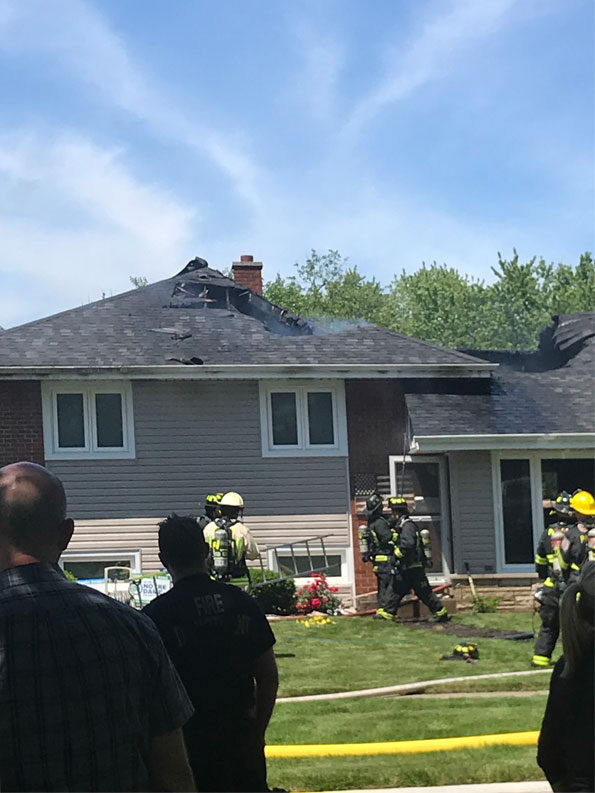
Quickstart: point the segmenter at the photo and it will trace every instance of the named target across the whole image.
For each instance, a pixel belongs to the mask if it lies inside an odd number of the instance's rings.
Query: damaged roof
[[[434,381],[408,382],[406,398],[414,434],[418,438],[495,435],[593,433],[595,429],[595,400],[594,391],[595,359],[595,312],[555,316],[554,322],[541,333],[538,351],[532,352],[490,351],[473,351],[473,355],[501,364],[488,381],[443,380],[438,385]]]
[[[289,366],[372,365],[441,366],[488,371],[495,367],[466,353],[450,350],[369,324],[336,322],[328,326],[304,319],[272,304],[263,297],[209,267],[203,259],[194,259],[175,277],[4,331],[0,336],[0,367],[155,367],[167,365],[180,367],[285,365]]]

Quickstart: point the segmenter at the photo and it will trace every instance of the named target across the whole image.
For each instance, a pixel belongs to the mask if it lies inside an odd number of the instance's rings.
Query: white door
[[[412,517],[420,527],[429,529],[432,547],[432,564],[427,569],[428,577],[431,581],[448,580],[450,576],[448,560],[451,554],[446,458],[442,456],[417,455],[413,456],[390,456],[390,472],[391,494],[405,497],[409,503]]]

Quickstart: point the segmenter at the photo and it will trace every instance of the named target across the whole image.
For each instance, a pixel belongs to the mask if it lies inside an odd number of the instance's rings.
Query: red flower
[[[334,587],[330,587],[330,592],[336,593],[337,591],[338,593],[338,587],[336,586],[332,586]]]
[[[321,604],[321,600],[318,598],[313,598],[311,602],[313,607],[319,607]]]

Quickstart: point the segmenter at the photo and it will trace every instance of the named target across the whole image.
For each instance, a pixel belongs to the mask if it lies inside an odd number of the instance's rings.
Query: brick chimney
[[[239,262],[232,262],[232,268],[233,276],[236,283],[249,288],[261,296],[263,291],[262,274],[262,262],[253,262],[253,255],[241,255]]]

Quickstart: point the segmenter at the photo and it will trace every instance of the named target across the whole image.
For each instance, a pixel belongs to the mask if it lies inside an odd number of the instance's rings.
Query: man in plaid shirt
[[[72,537],[74,523],[66,517],[66,498],[60,481],[44,468],[27,462],[0,468],[0,791],[186,791],[195,789],[180,729],[194,711],[152,622],[147,617],[89,588],[67,581],[56,563]]]

